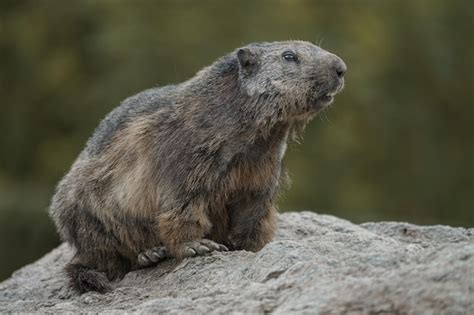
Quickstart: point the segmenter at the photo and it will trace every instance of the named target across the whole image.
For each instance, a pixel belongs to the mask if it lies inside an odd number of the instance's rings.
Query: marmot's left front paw
[[[156,264],[162,261],[168,257],[168,253],[165,247],[163,246],[158,246],[140,253],[137,258],[138,265],[141,267],[148,267]]]
[[[228,248],[225,246],[208,239],[199,239],[201,240],[187,242],[182,245],[180,251],[180,257],[191,257],[195,256],[204,255],[213,251],[228,251]]]

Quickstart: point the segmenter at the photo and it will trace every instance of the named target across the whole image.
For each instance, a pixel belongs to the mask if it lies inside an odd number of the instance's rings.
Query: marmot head
[[[253,44],[237,49],[234,53],[239,65],[239,80],[242,91],[251,98],[264,101],[254,103],[257,108],[260,102],[266,107],[258,110],[266,113],[267,120],[288,120],[294,117],[311,116],[331,103],[335,95],[342,90],[344,83],[344,77],[347,67],[341,58],[311,43],[302,41],[288,41],[286,42],[260,43]]]

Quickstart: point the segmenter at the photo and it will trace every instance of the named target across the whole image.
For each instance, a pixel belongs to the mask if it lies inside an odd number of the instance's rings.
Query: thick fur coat
[[[77,250],[74,259],[66,268],[73,287],[80,292],[92,290],[104,292],[111,288],[109,280],[120,279],[128,271],[149,264],[140,262],[139,255],[146,252],[145,259],[155,263],[166,257],[184,257],[202,254],[212,250],[241,249],[257,251],[270,241],[275,231],[276,215],[275,198],[286,177],[282,161],[288,140],[301,132],[308,121],[333,100],[333,96],[342,89],[345,66],[341,59],[308,42],[291,41],[251,44],[224,56],[189,80],[180,84],[147,90],[127,99],[103,120],[68,173],[59,183],[50,208],[50,213],[63,240],[68,242]]]

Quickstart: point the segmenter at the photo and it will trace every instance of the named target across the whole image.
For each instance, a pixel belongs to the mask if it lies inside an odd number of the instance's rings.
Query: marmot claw
[[[221,244],[219,244],[211,240],[205,239],[200,239],[200,240],[188,242],[183,244],[181,251],[183,257],[188,257],[204,255],[209,253],[213,251],[228,251],[227,247]]]
[[[162,261],[168,257],[168,254],[166,248],[162,246],[158,246],[140,253],[137,258],[138,265],[141,267],[146,267],[154,265],[161,261]]]

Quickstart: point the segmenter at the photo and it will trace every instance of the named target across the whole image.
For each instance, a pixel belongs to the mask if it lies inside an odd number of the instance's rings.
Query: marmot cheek
[[[272,88],[276,91],[284,93],[287,93],[291,91],[291,86],[286,82],[282,80],[272,80],[270,83]]]
[[[252,97],[263,94],[266,92],[264,88],[256,82],[251,82],[247,84],[246,91],[248,96]]]

